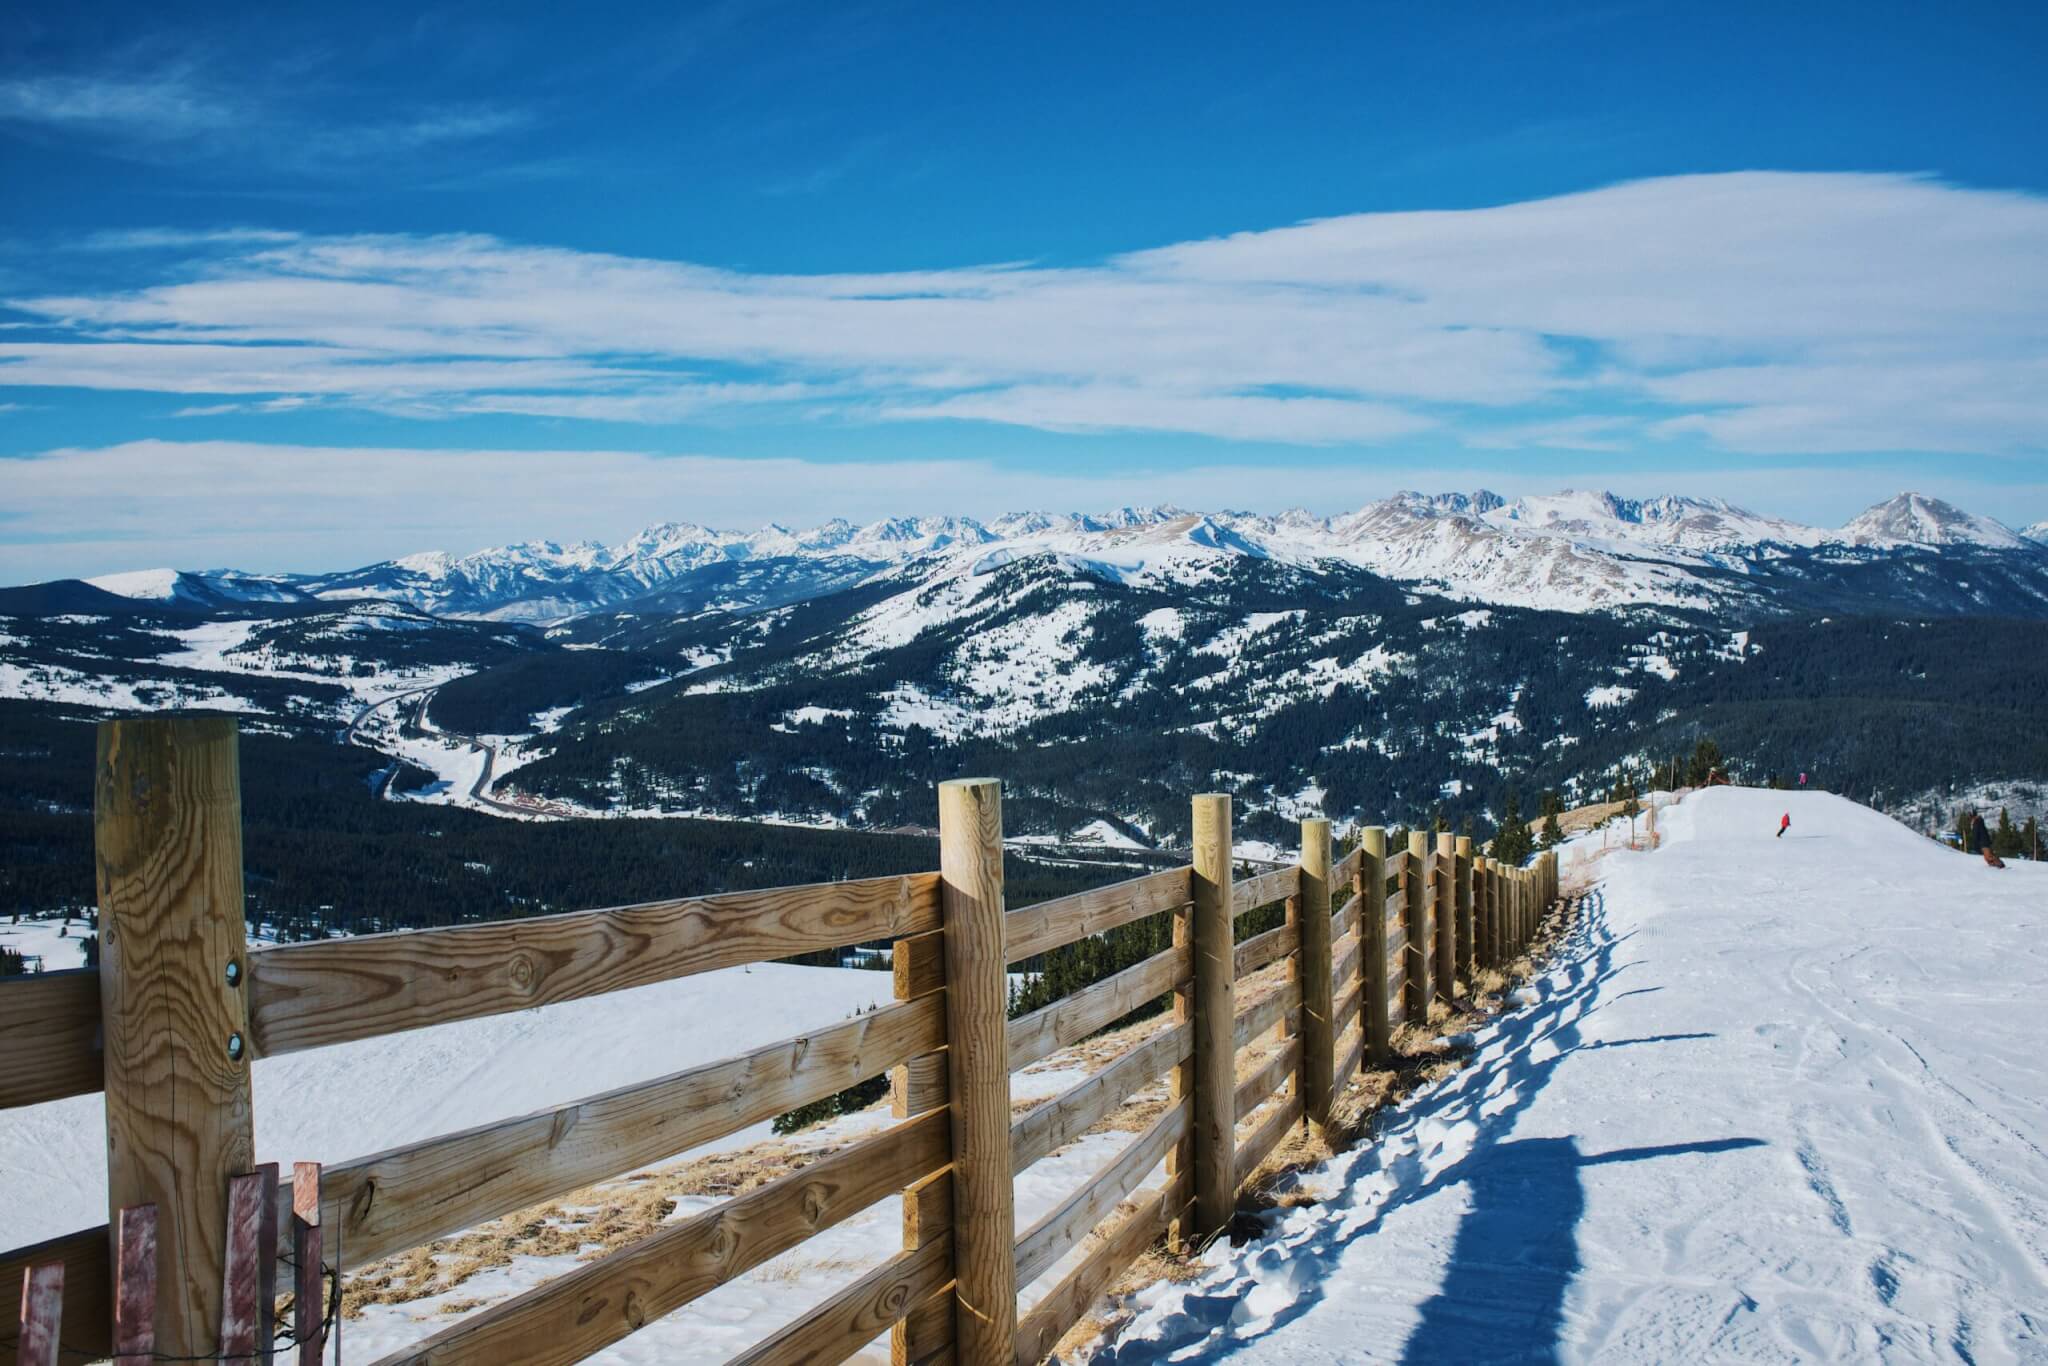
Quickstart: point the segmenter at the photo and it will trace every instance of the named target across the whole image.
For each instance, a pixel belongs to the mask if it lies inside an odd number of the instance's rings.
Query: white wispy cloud
[[[120,157],[184,164],[214,162],[227,175],[310,173],[329,179],[370,170],[388,176],[406,174],[414,160],[453,148],[468,147],[526,128],[534,120],[530,110],[511,103],[380,100],[342,112],[319,102],[320,82],[305,72],[286,69],[222,70],[201,61],[131,53],[110,60],[105,70],[0,76],[0,127],[71,140]],[[240,229],[211,233],[183,233],[165,230],[102,234],[98,242],[114,246],[164,246],[280,242],[291,235]]]
[[[110,133],[155,143],[231,128],[238,117],[234,104],[203,88],[182,71],[161,71],[130,76],[51,73],[0,79],[0,122],[39,125],[64,130]]]
[[[422,414],[488,411],[656,423],[718,411],[806,410],[854,421],[965,419],[1071,432],[1154,431],[1305,445],[1368,444],[1438,430],[1486,448],[1613,449],[1680,436],[1741,452],[1953,451],[2009,456],[2042,450],[2048,425],[2048,199],[1897,175],[1746,173],[1653,179],[1494,209],[1352,215],[1134,253],[1083,266],[1008,265],[871,274],[775,275],[507,243],[485,236],[374,236],[209,244],[177,278],[99,292],[13,298],[8,305],[56,329],[59,339],[0,346],[0,382],[232,395],[299,395]]]

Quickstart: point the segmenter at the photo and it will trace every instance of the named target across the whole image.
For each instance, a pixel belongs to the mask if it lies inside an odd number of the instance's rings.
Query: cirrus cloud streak
[[[2048,199],[1899,175],[1752,173],[1662,178],[1490,209],[1354,215],[1148,250],[1080,266],[1010,265],[869,274],[764,274],[503,242],[484,236],[238,237],[198,245],[168,279],[8,300],[39,335],[0,345],[0,384],[319,400],[428,417],[484,412],[620,422],[667,422],[721,412],[862,422],[958,419],[1072,432],[1147,431],[1309,445],[1377,444],[1431,428],[1480,448],[1569,445],[1577,432],[1596,449],[1687,436],[1736,452],[1957,451],[2011,456],[2043,449],[2048,408]]]

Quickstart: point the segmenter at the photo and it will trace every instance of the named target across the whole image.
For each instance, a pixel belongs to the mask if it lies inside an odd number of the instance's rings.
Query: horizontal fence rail
[[[589,997],[709,971],[939,928],[938,876],[925,874],[744,892],[516,920],[281,946],[256,956],[250,963],[250,1023],[259,1057]]]
[[[1510,869],[1450,837],[1391,850],[1375,828],[1337,856],[1326,820],[1303,820],[1297,859],[1238,879],[1227,797],[1196,798],[1192,863],[1010,911],[1003,905],[1000,794],[992,779],[942,785],[940,871],[718,895],[245,951],[239,916],[239,793],[232,721],[151,717],[103,723],[95,827],[105,869],[100,917],[110,947],[159,935],[158,957],[110,951],[98,969],[0,982],[0,1109],[106,1092],[111,1216],[164,1206],[163,1280],[146,1325],[159,1356],[210,1356],[245,1340],[249,1290],[221,1309],[230,1190],[248,1221],[250,1190],[275,1191],[266,1228],[292,1227],[331,1277],[669,1159],[887,1074],[897,1122],[510,1298],[470,1312],[378,1364],[574,1363],[889,1198],[902,1197],[903,1246],[736,1359],[750,1362],[839,1361],[887,1332],[898,1362],[1040,1362],[1156,1239],[1196,1245],[1227,1225],[1239,1196],[1301,1125],[1328,1126],[1335,1098],[1361,1069],[1392,1062],[1391,1032],[1522,955],[1557,893],[1555,856]],[[251,1059],[580,999],[749,963],[878,940],[891,942],[894,1004],[809,1033],[584,1099],[301,1172],[298,1183],[255,1176],[248,1080]],[[0,1290],[62,1284],[60,1340],[74,1352],[110,1354],[116,1310],[107,1225],[0,1254]],[[1019,1018],[1005,1019],[1005,968],[1158,915],[1171,921],[1171,946]],[[1167,1097],[1108,1161],[1026,1229],[1014,1228],[1014,1178],[1163,1088]],[[1174,1011],[1060,1093],[1012,1114],[1008,1076],[1170,999]],[[271,1269],[317,1288],[322,1267],[296,1267],[267,1244],[241,1244],[225,1285],[270,1284]],[[149,1099],[204,1060],[199,1112],[166,1110]],[[144,992],[184,993],[190,1009],[147,1018],[125,1004]],[[1240,935],[1238,919],[1283,904],[1283,923]],[[1016,1295],[1064,1268],[1020,1315]],[[189,942],[236,966],[179,956]],[[134,769],[150,783],[104,781]]]

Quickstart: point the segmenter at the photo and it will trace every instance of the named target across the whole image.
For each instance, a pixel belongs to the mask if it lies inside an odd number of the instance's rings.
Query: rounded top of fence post
[[[1375,857],[1384,857],[1386,850],[1386,832],[1383,826],[1367,826],[1360,829],[1360,847]]]
[[[1327,834],[1330,827],[1330,821],[1323,817],[1306,817],[1301,820],[1301,827],[1305,835],[1318,831]]]
[[[1470,857],[1473,853],[1473,841],[1471,836],[1457,836],[1456,847],[1456,852],[1459,857]]]
[[[942,789],[969,789],[989,787],[1000,787],[1000,779],[992,777],[965,777],[942,781],[937,785]]]
[[[1409,852],[1418,857],[1428,854],[1428,836],[1425,831],[1415,830],[1409,833]]]

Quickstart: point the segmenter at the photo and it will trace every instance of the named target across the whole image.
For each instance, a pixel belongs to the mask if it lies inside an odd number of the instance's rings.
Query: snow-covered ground
[[[259,1159],[337,1162],[436,1135],[549,1107],[738,1053],[833,1023],[893,998],[888,973],[761,964],[564,1003],[257,1061],[252,1078]],[[0,1247],[15,1246],[105,1221],[103,1104],[96,1094],[0,1114]],[[735,1147],[767,1133],[763,1124],[722,1144]]]
[[[0,948],[12,950],[31,960],[30,971],[54,972],[84,967],[84,939],[94,933],[83,912],[73,915],[67,923],[62,914],[0,919]]]
[[[2048,867],[2017,863],[2000,873],[1837,797],[1721,788],[1698,793],[1664,815],[1660,851],[1608,853],[1582,922],[1518,1010],[1479,1034],[1473,1064],[1383,1119],[1379,1137],[1306,1177],[1320,1204],[1275,1215],[1267,1235],[1238,1249],[1212,1249],[1213,1269],[1199,1282],[1140,1291],[1138,1315],[1097,1362],[1605,1361],[2045,1361],[2048,1351],[2048,1025],[2038,994],[2048,975]],[[1789,809],[1791,833],[1772,835]]]
[[[887,972],[765,965],[731,969],[541,1009],[462,1022],[256,1062],[253,1077],[258,1158],[336,1162],[625,1086],[827,1026],[892,998]],[[592,1360],[614,1366],[724,1361],[901,1250],[901,1202],[891,1197],[636,1333]],[[0,1113],[0,1248],[19,1246],[105,1221],[103,1102],[95,1095]],[[514,1255],[508,1265],[484,1271],[439,1296],[370,1307],[341,1327],[347,1361],[369,1361],[438,1332],[470,1307],[494,1303],[576,1267],[576,1257]],[[1116,1156],[1134,1135],[1107,1131],[1083,1138],[1035,1164],[1017,1179],[1017,1229],[1026,1229]],[[1057,1054],[1011,1079],[1017,1101],[1056,1095],[1087,1074],[1073,1059]],[[885,1104],[804,1132],[805,1139],[843,1140],[892,1124]],[[743,1148],[771,1136],[765,1122],[693,1151],[692,1155]],[[1024,1291],[1027,1305],[1054,1285],[1086,1251],[1077,1247]],[[42,948],[58,921],[0,930]],[[680,1198],[671,1222],[717,1204],[713,1196]],[[890,1360],[886,1336],[853,1360],[879,1364]]]
[[[1137,1317],[1096,1355],[1101,1362],[1447,1360],[1965,1360],[1982,1363],[2048,1358],[2048,1029],[2036,997],[2048,963],[2048,866],[1991,870],[1840,798],[1719,788],[1663,812],[1660,850],[1602,852],[1598,833],[1565,846],[1566,867],[1603,877],[1576,930],[1516,1011],[1476,1035],[1473,1064],[1383,1119],[1378,1138],[1303,1178],[1320,1203],[1272,1215],[1268,1235],[1240,1248],[1214,1247],[1206,1279],[1140,1291]],[[883,973],[757,965],[554,1007],[258,1062],[254,1075],[260,1156],[333,1161],[626,1084],[835,1022],[888,996]],[[631,1337],[600,1358],[615,1364],[722,1360],[885,1259],[898,1245],[898,1203],[888,1200]],[[62,1233],[104,1219],[100,1102],[85,1097],[0,1115],[0,1247]],[[438,1298],[374,1306],[343,1328],[350,1360],[373,1358],[446,1326],[461,1306],[493,1302],[574,1266],[573,1257],[518,1257]],[[1022,1230],[1112,1157],[1131,1135],[1105,1132],[1064,1148],[1019,1179],[1017,1225]],[[1018,1099],[1056,1093],[1082,1074],[1058,1055],[1012,1081]],[[891,1122],[873,1110],[828,1126],[850,1136]],[[686,1197],[671,1219],[709,1207],[710,1197]],[[1027,1302],[1064,1273],[1065,1262],[1025,1291]],[[761,1137],[763,1126],[715,1145],[732,1148]]]

